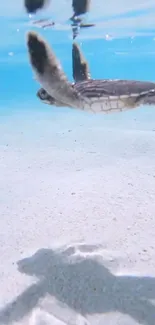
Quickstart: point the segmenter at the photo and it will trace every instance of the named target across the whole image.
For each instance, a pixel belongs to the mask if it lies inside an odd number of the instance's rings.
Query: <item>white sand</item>
[[[45,108],[43,112],[27,112],[0,117],[0,266],[0,324],[69,325],[83,324],[104,325],[133,325],[138,324],[155,325],[155,153],[155,114],[153,110],[140,110],[108,117],[89,115],[66,110],[57,112]]]

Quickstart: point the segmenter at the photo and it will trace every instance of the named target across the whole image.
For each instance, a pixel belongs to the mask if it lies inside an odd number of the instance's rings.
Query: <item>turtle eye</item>
[[[43,89],[41,89],[40,94],[42,100],[43,98],[43,100],[47,98],[47,94],[45,90]]]
[[[39,90],[37,94],[38,97],[42,100],[48,99],[47,98],[47,93],[43,88]]]

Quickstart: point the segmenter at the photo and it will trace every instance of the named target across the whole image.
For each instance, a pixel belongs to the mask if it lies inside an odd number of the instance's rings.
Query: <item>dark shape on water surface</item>
[[[72,21],[74,22],[70,25],[72,26],[73,40],[79,35],[79,32],[80,28],[86,28],[93,27],[96,25],[92,23],[81,23],[82,20],[80,18]]]
[[[47,28],[52,27],[56,24],[54,22],[49,19],[38,19],[40,20],[36,20],[32,22],[32,24],[37,26],[38,24],[38,27]]]
[[[72,6],[74,14],[73,17],[75,17],[84,14],[89,11],[90,5],[90,1],[92,0],[72,0]],[[42,9],[52,0],[24,0],[24,4],[25,8],[28,13],[36,13],[38,9],[39,10]]]
[[[26,11],[31,14],[31,13],[35,13],[38,11],[36,10],[40,10],[42,9],[48,4],[49,0],[24,0],[24,3]]]
[[[86,28],[95,26],[94,24],[90,23],[83,23],[83,20],[79,16],[86,13],[89,10],[90,6],[90,0],[73,0],[72,2],[72,6],[74,14],[73,15],[70,19],[72,22],[71,27],[72,25],[73,39],[75,39],[79,33],[79,29],[82,28]],[[49,4],[51,0],[24,0],[24,2],[25,10],[30,14],[34,14],[39,10],[43,9],[44,8]],[[43,28],[47,28],[52,27],[56,24],[55,23],[51,21],[48,20],[50,19],[41,19],[43,20],[34,21],[33,24]]]
[[[90,10],[90,6],[91,0],[72,0],[73,15],[70,19],[72,21],[72,25],[73,39],[74,39],[78,36],[80,27],[81,28],[86,28],[95,26],[95,24],[91,23],[84,23],[82,18],[78,16],[80,16],[85,14]]]
[[[90,4],[91,0],[72,0],[72,6],[74,14],[73,17],[79,16],[88,12],[90,8]]]

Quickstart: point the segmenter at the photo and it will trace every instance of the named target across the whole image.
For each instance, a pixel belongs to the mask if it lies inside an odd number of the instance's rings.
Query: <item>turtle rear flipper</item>
[[[142,96],[139,96],[139,98],[137,100],[141,102],[141,104],[146,105],[155,105],[155,91],[151,91],[146,94]]]
[[[80,102],[77,91],[72,87],[67,78],[61,66],[54,53],[50,48],[46,42],[36,33],[31,31],[32,32],[28,32],[27,39],[27,44],[29,55],[31,65],[35,73],[37,79],[42,86],[47,92],[50,95],[56,100],[62,102],[67,106],[72,106],[76,108],[80,107]]]
[[[135,97],[131,97],[127,99],[126,104],[129,107],[134,107],[132,108],[142,105],[155,105],[155,90],[150,90],[152,91],[149,91],[145,93],[141,94],[138,96],[134,98]]]
[[[146,96],[146,97],[143,102],[144,105],[154,105],[155,107],[155,95],[151,97],[150,96]]]

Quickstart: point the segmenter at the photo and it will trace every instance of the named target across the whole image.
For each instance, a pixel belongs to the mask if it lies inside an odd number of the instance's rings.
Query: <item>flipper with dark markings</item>
[[[56,101],[61,102],[62,97],[65,105],[68,106],[79,107],[79,100],[77,92],[72,88],[62,68],[53,51],[43,39],[37,33],[33,32],[28,32],[27,39],[27,44],[29,55],[30,62],[33,70],[35,74],[36,78],[50,96],[54,97]]]
[[[90,79],[90,73],[87,61],[85,60],[83,55],[77,43],[74,42],[72,48],[72,72],[74,81],[76,82],[85,80]],[[59,102],[55,100],[55,98],[51,96],[42,88],[37,92],[37,97],[39,97],[44,103],[57,106],[60,107],[60,106],[64,106],[64,103]]]

